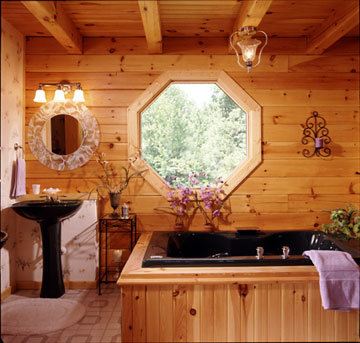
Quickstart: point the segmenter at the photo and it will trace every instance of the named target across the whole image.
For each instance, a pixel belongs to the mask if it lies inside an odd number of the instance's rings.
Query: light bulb
[[[35,96],[33,100],[33,101],[39,103],[46,103],[47,99],[46,101],[45,91],[41,88],[43,87],[39,87],[38,91],[37,89],[36,92]]]
[[[256,39],[250,39],[252,38],[248,39],[241,40],[237,43],[238,45],[241,49],[242,53],[242,57],[245,62],[247,65],[251,65],[254,60],[256,56],[256,50],[257,48],[261,43],[262,42]]]
[[[64,102],[65,100],[65,96],[63,91],[60,86],[59,86],[57,90],[56,89],[55,94],[53,100],[53,101],[58,102]]]
[[[79,86],[79,88],[75,90],[73,98],[74,103],[75,102],[85,102],[84,95],[82,90]]]

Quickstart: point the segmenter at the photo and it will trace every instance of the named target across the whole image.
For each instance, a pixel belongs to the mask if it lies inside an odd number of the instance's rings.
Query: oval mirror
[[[64,102],[57,102],[51,101],[41,106],[39,110],[31,119],[29,123],[28,136],[29,146],[32,153],[39,162],[51,169],[58,170],[71,170],[81,166],[87,162],[95,151],[99,143],[99,128],[95,118],[85,105],[68,100]]]
[[[81,146],[83,138],[83,130],[81,125],[77,119],[70,115],[60,114],[48,119],[43,127],[42,132],[42,138],[45,145],[47,149],[51,152],[55,154],[62,155],[67,155],[73,153]]]

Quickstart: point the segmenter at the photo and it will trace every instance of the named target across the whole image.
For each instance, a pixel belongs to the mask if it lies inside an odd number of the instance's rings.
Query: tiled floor
[[[120,293],[120,289],[114,284],[102,285],[102,295],[98,296],[97,289],[85,290],[67,290],[65,295],[61,298],[68,299],[74,299],[78,300],[86,306],[86,314],[78,323],[65,329],[46,334],[25,336],[2,335],[3,343],[84,343],[90,342],[94,343],[111,342],[121,342],[121,319],[120,304],[121,300]],[[17,292],[6,299],[3,303],[26,297],[39,297],[40,291],[36,290],[23,290]]]

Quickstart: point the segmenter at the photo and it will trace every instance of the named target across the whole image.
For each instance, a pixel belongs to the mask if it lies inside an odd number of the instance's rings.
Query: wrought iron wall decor
[[[331,142],[331,138],[328,135],[329,131],[326,127],[326,121],[323,117],[319,116],[317,111],[313,111],[311,116],[306,120],[305,125],[306,126],[303,131],[304,136],[301,143],[305,145],[312,141],[314,142],[314,149],[312,152],[307,148],[302,151],[303,156],[309,158],[315,155],[322,157],[328,157],[331,153],[331,149],[327,147],[324,147],[324,144],[328,144]]]

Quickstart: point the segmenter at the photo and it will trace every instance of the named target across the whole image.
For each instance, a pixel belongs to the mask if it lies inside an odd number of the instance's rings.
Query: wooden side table
[[[113,283],[117,280],[109,280],[109,274],[120,271],[118,267],[108,265],[108,236],[113,234],[126,235],[130,235],[130,251],[132,251],[136,241],[136,214],[130,214],[128,219],[124,219],[119,216],[119,217],[112,216],[111,214],[107,214],[99,219],[99,265],[98,276],[99,280],[98,289],[98,294],[101,295],[101,283]],[[102,234],[105,234],[105,270],[102,274],[102,260],[101,256],[102,250]],[[122,246],[117,249],[129,249],[129,247]],[[115,271],[114,268],[118,268]]]

